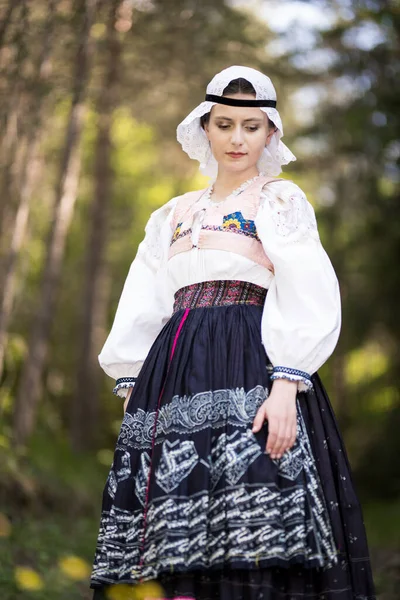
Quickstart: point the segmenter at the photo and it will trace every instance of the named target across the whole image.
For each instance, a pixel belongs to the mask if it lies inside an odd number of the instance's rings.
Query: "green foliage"
[[[60,567],[59,563],[67,556],[77,557],[90,567],[93,558],[93,554],[96,541],[98,524],[96,519],[85,517],[81,515],[77,519],[65,518],[60,512],[39,517],[28,515],[12,515],[12,532],[10,538],[0,541],[0,556],[1,566],[0,585],[2,592],[2,600],[25,600],[29,598],[41,600],[51,600],[55,598],[62,600],[69,600],[90,598],[89,581],[87,576],[76,581],[66,574]],[[17,567],[30,567],[39,575],[44,586],[36,591],[22,588],[16,580],[16,571]]]
[[[45,600],[56,597],[62,599],[89,598],[89,576],[98,530],[102,487],[105,483],[109,466],[101,465],[98,456],[86,456],[83,461],[81,456],[72,452],[66,439],[54,438],[50,441],[44,431],[38,431],[24,455],[16,456],[14,451],[10,448],[0,448],[0,488],[2,489],[0,519],[0,583],[3,599],[8,600],[27,598],[39,598]],[[17,568],[30,568],[40,579],[40,588],[35,591],[28,588],[35,581],[30,573],[17,574]],[[10,525],[5,532],[4,517]]]

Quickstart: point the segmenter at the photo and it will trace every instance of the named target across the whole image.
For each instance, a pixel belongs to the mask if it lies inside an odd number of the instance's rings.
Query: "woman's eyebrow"
[[[248,118],[243,120],[243,122],[253,121],[262,122],[263,120],[262,118],[258,118],[254,117],[252,118]],[[223,116],[218,115],[218,116],[215,117],[215,119],[223,119],[229,121],[233,121],[233,119]]]

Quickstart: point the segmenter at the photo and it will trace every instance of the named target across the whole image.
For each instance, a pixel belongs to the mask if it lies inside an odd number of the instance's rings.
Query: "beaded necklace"
[[[225,202],[229,197],[238,195],[254,181],[260,177],[263,173],[258,173],[257,175],[249,179],[244,182],[230,193],[227,197],[222,200],[215,202],[211,200],[211,196],[214,190],[214,183],[208,187],[205,193],[201,199],[209,202],[213,206],[217,206]]]

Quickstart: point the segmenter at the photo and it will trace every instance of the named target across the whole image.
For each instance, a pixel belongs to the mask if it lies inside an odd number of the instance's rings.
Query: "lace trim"
[[[145,236],[143,240],[139,245],[137,254],[152,270],[157,271],[160,267],[162,262],[165,258],[165,245],[163,242],[162,229],[166,220],[175,207],[179,197],[175,197],[158,209],[152,213],[145,228]]]
[[[266,197],[269,203],[271,220],[274,224],[276,234],[282,238],[286,238],[290,242],[295,242],[305,238],[310,237],[318,241],[320,240],[317,223],[314,210],[312,206],[308,201],[304,193],[299,187],[293,191],[293,184],[289,186],[289,190],[282,189],[278,194],[277,198]]]
[[[215,202],[211,200],[211,196],[214,190],[214,184],[213,184],[207,188],[206,193],[202,196],[202,200],[208,202],[212,206],[218,206],[226,202],[227,199],[237,196],[243,192],[248,187],[258,179],[262,177],[262,173],[258,173],[257,175],[245,181],[222,200]]]

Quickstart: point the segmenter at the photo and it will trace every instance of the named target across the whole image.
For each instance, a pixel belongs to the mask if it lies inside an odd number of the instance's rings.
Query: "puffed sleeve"
[[[341,303],[339,285],[333,266],[320,241],[314,210],[301,189],[291,181],[277,181],[264,186],[259,210],[256,219],[256,228],[264,248],[274,267],[274,276],[268,291],[262,317],[262,341],[273,367],[271,379],[284,378],[297,381],[299,392],[312,389],[311,377],[325,362],[332,353],[338,341],[341,325]]]
[[[99,355],[99,362],[106,374],[115,379],[114,393],[122,397],[126,396],[129,387],[133,387],[140,370],[153,342],[173,312],[173,294],[169,288],[166,273],[166,267],[168,248],[172,235],[171,222],[174,208],[178,198],[173,198],[159,209],[152,213],[145,229],[145,237],[139,245],[136,256],[132,263],[123,288],[111,330]]]

